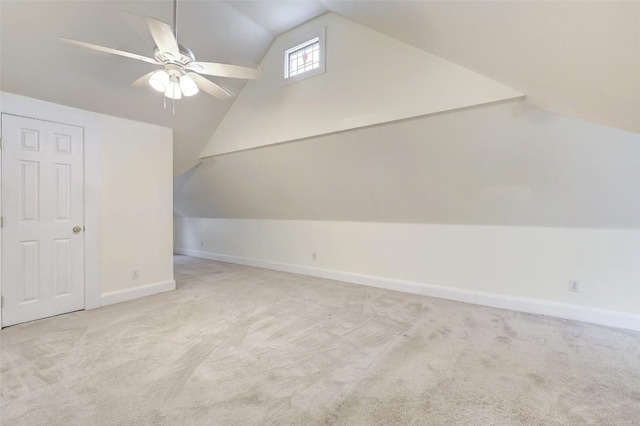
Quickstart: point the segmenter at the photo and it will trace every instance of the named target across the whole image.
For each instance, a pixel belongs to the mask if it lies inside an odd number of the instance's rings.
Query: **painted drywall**
[[[2,24],[0,28],[0,89],[86,110],[174,128],[174,173],[178,176],[198,163],[199,155],[234,100],[223,101],[202,93],[175,103],[175,112],[171,101],[164,109],[163,96],[150,87],[131,87],[132,82],[154,69],[152,65],[143,62],[68,45],[57,38],[66,37],[153,57],[154,42],[143,17],[149,16],[171,24],[173,17],[172,2],[167,0],[31,1],[0,1]],[[194,52],[198,60],[253,66],[263,57],[275,36],[225,1],[179,1],[178,21],[180,41]],[[208,77],[236,93],[242,90],[245,80]],[[47,78],[42,78],[42,64],[47,64]]]
[[[370,2],[348,1],[331,1],[328,6],[332,11],[424,50],[476,71],[527,94],[528,98],[538,106],[562,114],[569,115],[640,133],[640,85],[636,83],[640,74],[640,55],[636,54],[640,37],[640,2],[634,1],[380,1]]]
[[[171,129],[100,114],[0,91],[0,112],[77,125],[84,128],[85,157],[85,305],[87,309],[98,307],[107,302],[120,301],[174,288],[172,249],[172,133]],[[139,280],[130,279],[132,269],[139,269]]]
[[[521,93],[469,70],[420,50],[335,14],[329,13],[313,20],[277,38],[271,46],[261,64],[262,78],[247,84],[221,122],[200,156],[204,157],[325,134],[480,104],[521,97]],[[282,85],[284,51],[305,40],[304,36],[321,27],[326,28],[326,73],[287,85]]]
[[[102,220],[101,244],[102,250],[102,294],[173,280],[172,242],[173,238],[172,223],[172,130],[167,128],[108,116],[100,116],[102,137],[101,154],[101,168],[102,188],[101,192]],[[132,270],[139,270],[139,279],[132,279]]]
[[[84,214],[84,224],[86,228],[84,234],[85,243],[84,264],[85,286],[85,309],[91,309],[101,306],[101,297],[100,288],[101,276],[100,272],[101,258],[100,235],[101,230],[100,211],[100,145],[101,147],[99,120],[97,116],[84,111],[5,92],[0,92],[0,109],[1,113],[48,120],[61,123],[71,123],[83,127],[84,141],[84,182],[86,190],[84,196],[85,209]],[[0,277],[0,293],[4,284]],[[0,211],[2,211],[1,200],[0,196]]]
[[[357,222],[220,219],[176,218],[176,247],[200,254],[220,254],[234,258],[254,259],[278,264],[293,265],[414,283],[418,286],[437,286],[472,293],[488,293],[501,296],[575,305],[612,311],[640,314],[640,230],[487,226],[375,223]],[[569,292],[569,280],[579,280],[580,293]]]
[[[317,220],[553,227],[640,228],[640,135],[539,110],[526,101],[512,101],[431,116],[206,159],[200,166],[176,181],[175,204],[177,215],[187,217]]]
[[[539,110],[526,101],[512,101],[461,110],[211,158],[176,181],[174,200],[176,215],[176,247],[183,252],[233,261],[258,260],[257,265],[296,265],[305,273],[312,269],[409,282],[418,291],[436,286],[449,290],[443,294],[472,294],[475,301],[489,293],[495,302],[501,297],[527,299],[526,306],[564,304],[553,314],[563,316],[567,306],[613,311],[640,315],[640,135]],[[580,281],[581,293],[568,292],[568,282],[573,279]]]

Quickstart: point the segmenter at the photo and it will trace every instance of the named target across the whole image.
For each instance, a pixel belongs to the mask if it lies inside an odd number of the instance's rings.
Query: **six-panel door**
[[[83,309],[84,305],[83,160],[83,128],[74,126],[3,114],[2,119],[2,213],[4,218],[2,260],[3,326],[24,322]],[[74,232],[74,227],[80,227],[80,232]]]

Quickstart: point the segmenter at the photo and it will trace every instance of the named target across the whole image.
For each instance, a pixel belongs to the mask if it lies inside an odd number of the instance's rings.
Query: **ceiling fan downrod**
[[[177,23],[177,0],[174,0],[173,9],[173,27],[174,35],[177,41],[178,36]]]

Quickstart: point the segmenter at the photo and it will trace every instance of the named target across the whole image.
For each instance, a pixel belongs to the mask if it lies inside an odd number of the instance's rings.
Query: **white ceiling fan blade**
[[[131,86],[136,87],[143,87],[148,86],[148,83],[150,78],[152,74],[154,74],[158,70],[154,70],[146,74],[134,81],[131,85]]]
[[[213,96],[220,99],[228,99],[235,95],[232,92],[225,88],[195,73],[191,72],[187,73],[195,82],[200,89]]]
[[[65,42],[71,44],[95,50],[103,52],[117,55],[139,60],[153,64],[160,64],[156,60],[151,58],[136,54],[124,51],[102,46],[75,40],[60,37],[60,40]]]
[[[206,62],[191,62],[187,67],[189,70],[208,75],[223,77],[247,79],[259,79],[261,75],[260,69],[257,69],[246,67],[226,64]]]
[[[148,17],[147,20],[149,29],[154,40],[159,50],[165,53],[169,53],[175,57],[173,58],[179,58],[180,54],[178,44],[170,25],[150,17]]]

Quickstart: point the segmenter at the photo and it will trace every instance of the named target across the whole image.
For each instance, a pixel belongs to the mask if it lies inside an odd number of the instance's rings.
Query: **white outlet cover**
[[[569,283],[569,291],[574,292],[580,292],[580,285],[579,281],[575,280],[570,280]]]

